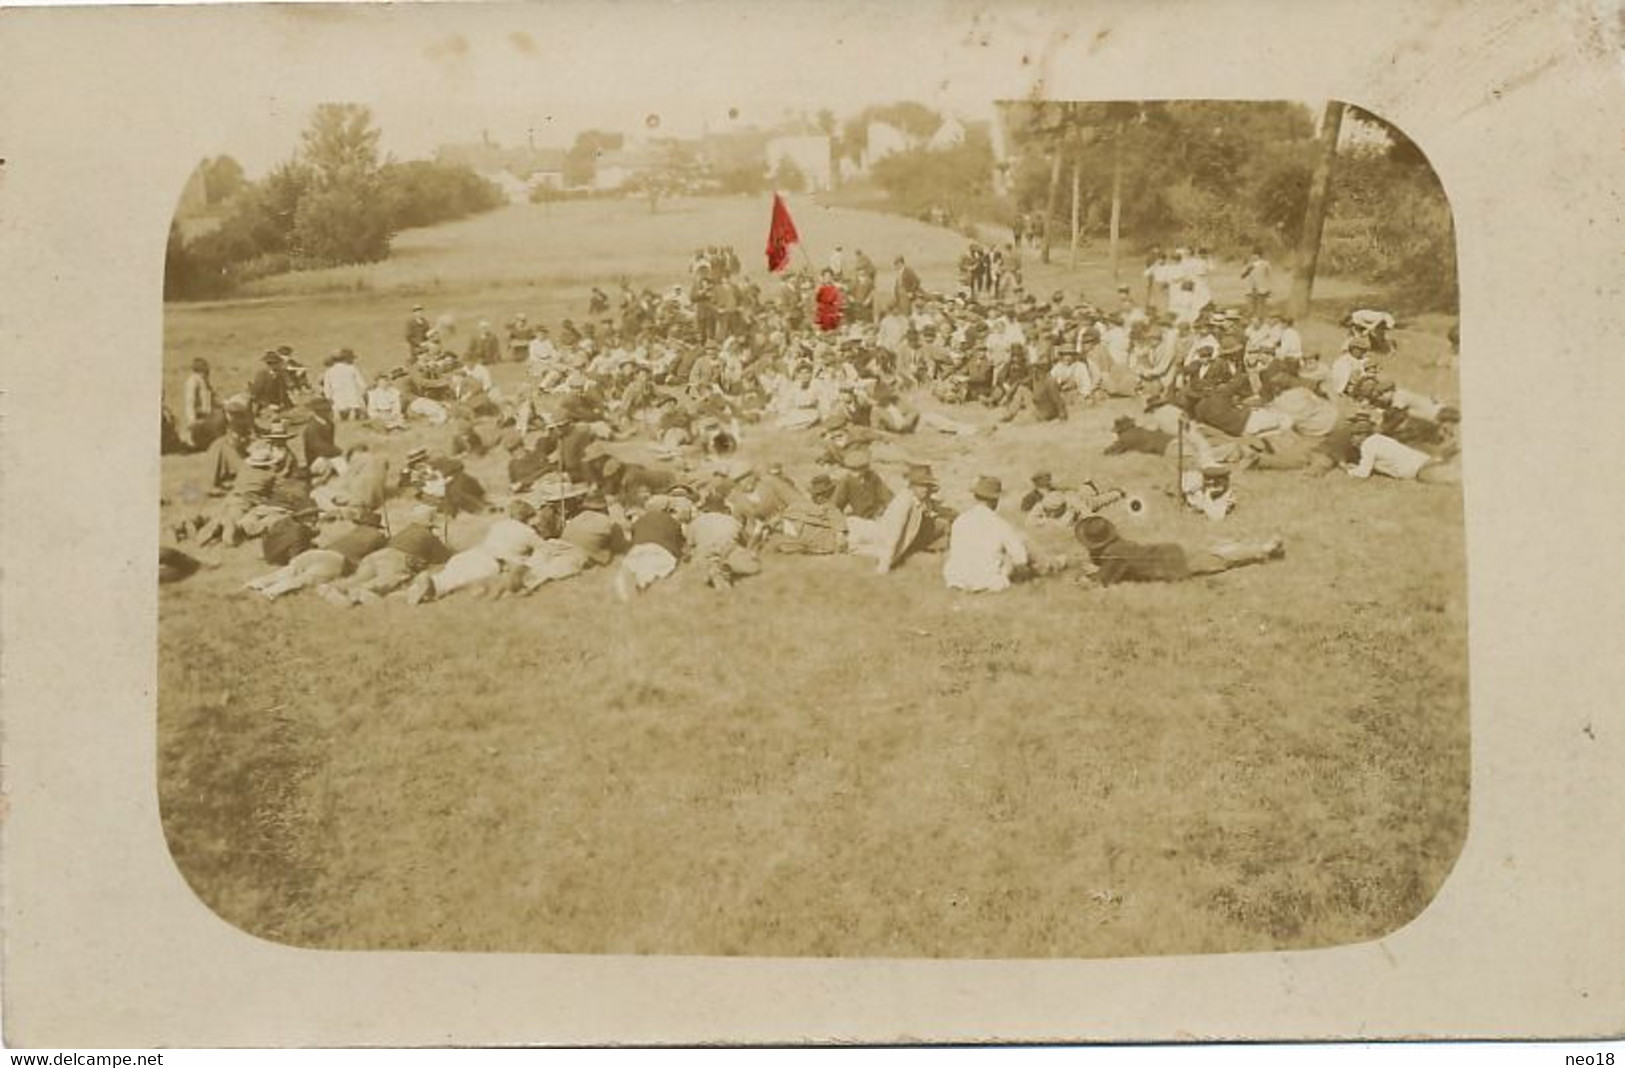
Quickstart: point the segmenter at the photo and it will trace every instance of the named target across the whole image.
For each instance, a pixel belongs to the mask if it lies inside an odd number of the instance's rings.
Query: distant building
[[[809,191],[829,191],[832,183],[830,152],[830,137],[822,135],[776,136],[766,143],[766,164],[770,175],[778,170],[782,161],[789,159],[806,179]]]

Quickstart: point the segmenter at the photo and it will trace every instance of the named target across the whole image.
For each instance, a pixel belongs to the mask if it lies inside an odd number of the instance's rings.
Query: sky
[[[383,134],[382,148],[400,158],[424,157],[443,142],[478,140],[484,131],[501,144],[568,147],[579,130],[596,127],[636,135],[648,130],[649,116],[658,116],[658,134],[683,137],[779,123],[786,115],[829,108],[842,120],[866,106],[907,99],[971,120],[991,118],[995,97],[1025,93],[1031,80],[988,78],[990,68],[1021,72],[1017,34],[983,44],[997,22],[973,11],[962,18],[925,13],[956,10],[955,4],[869,6],[853,17],[823,17],[786,4],[612,2],[588,6],[572,3],[475,9],[430,23],[392,25],[341,13],[328,22],[294,29],[290,48],[331,52],[335,63],[366,66],[324,81],[325,95],[297,102],[285,86],[259,106],[249,106],[220,147],[256,177],[293,152],[310,109],[324,98],[369,105]]]
[[[484,134],[504,145],[567,148],[584,128],[681,137],[777,124],[787,116],[829,109],[842,121],[870,105],[912,100],[969,122],[991,119],[996,101],[1039,94],[1063,99],[1095,69],[1143,70],[1138,50],[1149,48],[1162,57],[1158,19],[1178,25],[1180,0],[1135,15],[1142,32],[1112,34],[1127,4],[988,5],[965,0],[902,0],[886,5],[849,0],[732,2],[717,0],[543,0],[526,4],[290,4],[254,9],[266,65],[235,84],[218,86],[219,145],[206,154],[231,154],[256,178],[297,151],[300,133],[319,102],[355,102],[371,107],[386,152],[400,159],[427,158],[442,143],[476,141]],[[1105,83],[1112,89],[1127,84],[1116,75]]]

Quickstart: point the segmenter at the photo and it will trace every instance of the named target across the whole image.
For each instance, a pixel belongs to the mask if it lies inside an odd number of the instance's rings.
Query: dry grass
[[[309,597],[267,604],[234,591],[256,568],[245,552],[162,595],[159,737],[162,816],[177,863],[200,896],[227,920],[261,936],[312,947],[586,952],[989,957],[1104,956],[1314,947],[1379,937],[1419,913],[1447,875],[1465,835],[1468,774],[1465,579],[1460,492],[1447,488],[1256,473],[1237,478],[1243,508],[1221,528],[1177,511],[1158,492],[1172,474],[1152,457],[1102,458],[1118,405],[1083,412],[1065,427],[1008,427],[992,439],[900,438],[877,451],[882,464],[928,459],[960,503],[970,475],[987,471],[1018,487],[1036,466],[1149,491],[1153,507],[1136,534],[1188,541],[1282,533],[1290,548],[1285,562],[1174,586],[1088,590],[1063,577],[986,599],[944,591],[937,557],[919,557],[884,579],[853,559],[772,559],[762,575],[721,596],[683,572],[630,607],[614,601],[600,572],[518,601],[380,605],[345,613]],[[400,300],[371,295],[171,309],[168,370],[202,349],[247,364],[265,344],[397,346]],[[742,236],[697,237],[623,204],[618,226],[578,231],[581,284],[558,291],[472,284],[425,303],[558,316],[580,312],[605,242],[653,250],[640,270],[670,279],[693,244],[724,240],[754,251],[759,207],[718,203],[681,217],[691,226],[737,216]],[[939,282],[957,239],[902,220],[840,215],[846,245],[888,252],[912,241]],[[178,503],[199,477],[195,458],[165,461],[165,492]],[[545,225],[523,234],[511,218],[506,229],[450,232],[542,248]],[[484,253],[450,246],[424,270],[485,262]],[[1441,340],[1408,335],[1407,354],[1432,355]],[[750,438],[762,454],[789,455],[788,442]],[[472,542],[478,522],[462,520],[454,538]],[[1046,533],[1051,552],[1077,548]]]

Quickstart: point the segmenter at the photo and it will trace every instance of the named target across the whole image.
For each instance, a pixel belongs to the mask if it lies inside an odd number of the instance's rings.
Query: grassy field
[[[720,595],[683,571],[632,606],[616,602],[601,571],[515,602],[386,603],[345,613],[306,595],[269,605],[237,590],[258,568],[248,549],[161,595],[159,737],[163,821],[178,866],[201,898],[230,923],[267,938],[309,947],[831,956],[1066,957],[1305,948],[1376,938],[1420,913],[1447,875],[1465,837],[1468,764],[1465,565],[1458,489],[1261,473],[1237,476],[1241,507],[1221,528],[1173,507],[1168,465],[1149,457],[1101,457],[1117,403],[1082,409],[1065,426],[1008,426],[985,438],[892,438],[875,451],[882,471],[929,460],[957,505],[975,474],[997,474],[1015,489],[1037,468],[1137,489],[1152,503],[1131,534],[1151,541],[1284,536],[1285,561],[1177,586],[1089,589],[1064,576],[988,598],[948,593],[930,555],[881,578],[855,559],[770,559],[762,575]],[[369,371],[396,361],[410,303],[473,318],[582,316],[591,284],[676,282],[696,244],[733,243],[757,275],[765,204],[717,200],[671,204],[652,217],[643,202],[523,206],[401,238],[399,256],[384,265],[267,280],[249,300],[168,308],[165,377],[175,391],[191,356],[210,356],[222,386],[243,379],[264,347],[289,342],[314,366],[329,348],[354,346]],[[884,263],[903,250],[932,286],[948,286],[961,239],[921,223],[792,203],[818,257],[838,242]],[[1454,397],[1454,383],[1430,364],[1444,350],[1442,321],[1401,333],[1400,380]],[[1074,272],[1028,264],[1033,287],[1107,297],[1111,279],[1098,262]],[[166,521],[197,505],[203,481],[198,457],[165,460]],[[768,434],[747,434],[748,452],[810,474],[805,446]],[[1337,331],[1322,321],[1304,330],[1310,346],[1330,344]],[[1038,532],[1041,549],[1076,552],[1062,535]],[[453,542],[477,541],[480,522],[461,519]],[[1330,283],[1330,298],[1353,301],[1358,287]],[[496,485],[497,455],[474,469]],[[1237,291],[1227,267],[1219,299]]]

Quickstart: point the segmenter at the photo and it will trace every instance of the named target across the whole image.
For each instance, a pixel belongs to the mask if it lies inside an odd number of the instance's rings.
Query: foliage
[[[591,185],[596,177],[596,161],[603,152],[619,150],[625,142],[622,134],[590,129],[578,134],[565,159],[563,170],[565,186],[578,187]]]
[[[713,178],[720,193],[732,195],[756,195],[766,190],[770,184],[765,163],[739,166],[714,172]]]
[[[453,165],[420,160],[386,163],[379,171],[381,190],[391,224],[397,230],[426,226],[462,218],[500,206],[506,200],[501,189],[465,165]]]
[[[222,155],[206,160],[203,166],[206,205],[213,207],[220,205],[239,193],[247,184],[246,177],[240,164],[231,156]]]
[[[807,177],[793,158],[784,155],[778,162],[768,179],[768,183],[778,191],[795,193],[804,192],[807,187]]]
[[[922,148],[895,153],[876,163],[871,172],[872,181],[888,193],[894,205],[903,213],[919,217],[939,208],[955,218],[971,217],[989,207],[993,158],[990,142],[986,134],[978,131],[967,134],[965,141],[953,147],[937,150]]]
[[[1006,123],[1019,156],[1012,175],[1016,211],[1044,210],[1051,201],[1052,165],[1058,157],[1061,167],[1053,201],[1057,230],[1070,226],[1072,177],[1076,169],[1084,230],[1097,233],[1109,225],[1114,166],[1121,165],[1121,233],[1132,243],[1145,247],[1176,244],[1206,245],[1222,256],[1240,257],[1256,245],[1277,256],[1293,250],[1300,236],[1317,145],[1309,111],[1298,103],[1195,102],[1082,104],[1063,102],[1027,102],[1006,106]],[[1425,157],[1403,133],[1376,117],[1353,108],[1349,119],[1374,131],[1378,145],[1361,150],[1344,149],[1337,160],[1322,259],[1323,268],[1394,288],[1398,299],[1414,302],[1417,308],[1453,309],[1456,275],[1449,205]]]
[[[1323,233],[1320,263],[1324,271],[1371,279],[1391,289],[1396,310],[1455,310],[1458,282],[1453,219],[1447,199],[1432,170],[1379,150],[1353,154],[1338,161],[1334,197]]]
[[[225,295],[238,284],[286,270],[372,262],[388,257],[392,235],[398,230],[451,220],[494,208],[504,201],[500,190],[467,167],[422,161],[379,163],[379,134],[367,109],[354,105],[318,106],[303,136],[301,153],[281,163],[259,182],[241,184],[241,168],[229,157],[217,157],[203,164],[208,195],[229,197],[229,209],[216,229],[187,243],[173,227],[166,252],[165,299],[203,299]]]
[[[869,106],[843,124],[839,147],[839,154],[855,161],[860,159],[867,148],[868,125],[878,122],[893,126],[911,136],[922,140],[931,136],[943,122],[940,113],[922,104],[912,101],[899,101],[890,104]]]

